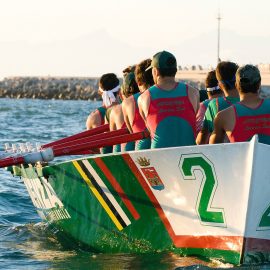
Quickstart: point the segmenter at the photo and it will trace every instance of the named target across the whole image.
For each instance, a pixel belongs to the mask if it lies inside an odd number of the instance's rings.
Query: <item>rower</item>
[[[89,115],[86,122],[86,126],[87,130],[95,128],[108,122],[106,115],[108,108],[109,108],[119,103],[119,99],[118,96],[120,87],[119,84],[119,80],[115,74],[113,73],[108,73],[102,75],[99,81],[99,86],[98,93],[102,96],[103,104],[102,106],[98,108]],[[101,152],[105,154],[106,153],[111,153],[112,151],[112,147],[104,147]]]
[[[124,77],[130,73],[133,72],[134,74],[136,66],[137,65],[131,65],[127,67],[121,72],[123,73],[123,77]]]
[[[259,91],[261,84],[261,77],[258,68],[252,65],[246,65],[237,69],[236,78],[236,87],[240,96],[240,102],[233,105],[225,110],[218,113],[214,122],[214,131],[210,138],[210,143],[222,143],[226,133],[231,143],[232,142],[238,142],[249,141],[255,134],[259,134],[259,141],[266,144],[270,144],[270,99],[261,99],[259,95]]]
[[[123,79],[123,83],[121,89],[121,97],[123,101],[127,98],[139,92],[139,89],[137,84],[135,80],[135,77],[134,72],[129,72],[131,73],[126,74]],[[111,112],[109,118],[110,129],[111,131],[120,129],[126,127],[122,110],[122,104],[115,105],[117,106],[112,107]],[[135,142],[129,142],[121,145],[115,145],[114,148],[114,152],[120,152],[131,151],[135,149]]]
[[[196,143],[199,144],[205,138],[201,138],[205,135],[201,131],[203,124],[204,116],[210,101],[215,98],[222,96],[223,96],[223,92],[222,91],[218,85],[218,82],[216,76],[215,70],[211,70],[213,71],[208,72],[205,82],[206,91],[208,98],[201,102],[200,101],[200,106],[198,112],[196,116],[196,130],[197,136]],[[208,142],[209,137],[206,141]]]
[[[124,117],[125,122],[128,128],[131,133],[144,131],[146,129],[146,125],[139,112],[138,103],[138,99],[141,93],[142,93],[149,88],[154,84],[153,78],[151,70],[146,70],[151,64],[151,59],[147,59],[142,61],[136,66],[135,71],[135,78],[139,88],[140,92],[137,93],[123,100],[122,105],[122,109]],[[135,142],[135,150],[149,149],[151,146],[151,138],[147,138]]]
[[[176,82],[175,77],[177,70],[177,64],[175,56],[165,50],[154,55],[149,68],[147,69],[152,69],[152,73],[155,84],[143,93],[138,99],[138,106],[142,117],[145,121],[151,135],[151,148],[158,148],[191,145],[195,145],[195,129],[196,115],[199,105],[199,91],[185,84]]]
[[[235,74],[237,70],[238,65],[232,62],[227,62],[223,61],[218,64],[216,70],[216,75],[220,89],[224,92],[224,96],[222,97],[215,98],[209,102],[205,115],[200,135],[197,139],[197,144],[207,144],[210,135],[213,131],[214,127],[214,119],[218,112],[227,108],[233,104],[239,102],[239,96],[238,92],[235,87]],[[227,141],[227,138],[224,139]]]

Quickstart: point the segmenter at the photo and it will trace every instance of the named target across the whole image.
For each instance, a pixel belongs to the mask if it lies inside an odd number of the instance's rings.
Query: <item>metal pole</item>
[[[218,64],[221,60],[220,59],[220,24],[221,16],[220,18],[220,13],[219,11],[217,19],[218,21],[218,33],[217,48],[217,62]]]

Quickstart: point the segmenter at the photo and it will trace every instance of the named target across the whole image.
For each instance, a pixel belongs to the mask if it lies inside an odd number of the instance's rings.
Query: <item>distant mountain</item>
[[[31,43],[24,41],[0,43],[0,58],[1,64],[0,73],[0,77],[7,76],[23,75],[60,76],[97,76],[107,72],[115,72],[121,75],[121,71],[127,66],[138,62],[148,57],[150,57],[156,52],[164,49],[172,51],[176,55],[179,65],[183,65],[200,64],[204,66],[209,65],[215,65],[217,57],[217,36],[215,31],[203,33],[195,38],[187,40],[179,38],[179,44],[175,45],[169,45],[165,48],[159,46],[158,41],[156,47],[151,47],[146,44],[140,47],[137,45],[142,42],[141,40],[136,44],[130,45],[122,41],[117,40],[104,30],[100,30],[79,38],[63,41],[57,41],[50,43]],[[221,31],[221,50],[220,55],[222,60],[230,60],[242,63],[270,63],[270,55],[267,50],[270,46],[270,36],[264,37],[256,37],[242,36],[230,31]]]
[[[270,45],[270,36],[264,37],[256,37],[239,35],[232,31],[222,31],[220,41],[220,58],[223,60],[229,60],[234,61],[240,64],[253,63],[253,64],[266,63],[270,63],[270,54],[267,52]],[[203,33],[199,36],[195,38],[181,42],[181,40],[177,46],[172,47],[172,50],[176,52],[177,58],[180,65],[200,64],[205,66],[208,65],[216,65],[217,59],[217,33],[213,31],[207,33]]]
[[[81,76],[98,76],[103,73],[110,72],[115,72],[121,75],[121,71],[126,67],[154,54],[150,49],[146,47],[140,48],[131,46],[112,37],[105,31],[98,31],[76,39],[46,43],[33,44],[23,41],[8,43],[0,43],[0,56],[1,62],[0,77],[18,75],[40,75],[44,76],[48,75]]]

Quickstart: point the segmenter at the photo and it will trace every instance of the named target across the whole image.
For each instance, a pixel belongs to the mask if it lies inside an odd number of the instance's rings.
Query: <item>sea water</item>
[[[27,269],[31,270],[48,269],[54,270],[61,269],[174,269],[189,269],[228,268],[235,269],[232,265],[214,261],[206,262],[194,257],[182,257],[169,253],[140,255],[130,254],[96,254],[73,247],[71,243],[65,243],[56,238],[53,233],[47,228],[47,224],[41,221],[34,208],[22,180],[14,177],[7,171],[0,169],[0,269]],[[0,99],[0,150],[3,150],[3,143],[38,142],[42,144],[77,133],[85,129],[85,122],[89,113],[99,106],[100,102],[78,101],[16,99]],[[270,264],[265,265],[242,266],[237,269],[270,269]]]

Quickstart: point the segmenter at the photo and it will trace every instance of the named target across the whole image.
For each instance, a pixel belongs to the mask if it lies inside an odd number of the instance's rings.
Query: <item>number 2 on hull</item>
[[[203,154],[188,154],[181,156],[179,164],[179,168],[183,176],[183,180],[194,180],[201,181],[201,183],[196,205],[197,213],[202,224],[205,225],[219,227],[226,227],[224,210],[221,208],[213,207],[212,203],[218,183],[214,167],[211,161],[206,158]],[[201,171],[202,177],[196,177],[195,172],[196,170]]]

